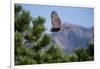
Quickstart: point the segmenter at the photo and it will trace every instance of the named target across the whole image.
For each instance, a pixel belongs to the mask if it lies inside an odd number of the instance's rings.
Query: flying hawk
[[[52,32],[56,32],[60,30],[61,28],[61,21],[56,11],[52,11],[51,16],[52,27],[51,30]]]
[[[52,11],[51,15],[51,19],[52,25],[51,32],[54,32],[63,31],[62,24],[61,26],[61,21],[56,11]],[[71,28],[69,27],[64,27],[67,28]]]

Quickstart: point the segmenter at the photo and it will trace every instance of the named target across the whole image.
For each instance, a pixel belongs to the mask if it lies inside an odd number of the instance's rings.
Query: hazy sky
[[[85,27],[89,27],[93,26],[94,20],[94,9],[93,8],[89,8],[75,7],[71,7],[65,6],[67,7],[53,6],[48,6],[40,5],[26,4],[20,4],[24,9],[30,11],[32,17],[36,17],[41,16],[45,18],[46,18],[45,28],[46,27],[49,31],[52,25],[51,22],[51,13],[52,11],[56,11],[61,19],[62,23],[66,23],[65,22],[78,25]]]

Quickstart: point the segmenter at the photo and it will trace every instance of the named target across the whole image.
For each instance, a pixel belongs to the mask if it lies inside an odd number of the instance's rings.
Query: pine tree
[[[51,38],[49,34],[45,33],[45,29],[46,30],[44,25],[46,20],[46,19],[40,16],[36,17],[37,18],[33,18],[30,16],[30,12],[25,10],[19,5],[15,5],[15,64],[18,65],[33,64],[49,63],[55,63],[69,61],[63,53],[61,49],[57,46],[53,45],[50,45],[51,41]],[[27,46],[29,47],[26,47],[26,43],[30,43],[31,43],[32,46],[30,48],[30,44]],[[33,26],[30,26],[30,24],[31,22],[32,23],[31,25]],[[48,47],[47,48],[47,49],[44,48]]]
[[[37,63],[33,58],[33,56],[32,56],[34,53],[34,51],[28,48],[25,48],[23,43],[24,39],[23,32],[28,28],[31,18],[30,20],[31,17],[29,13],[29,11],[22,10],[24,9],[19,5],[15,5],[15,64],[17,65],[24,64],[22,65],[26,64],[30,64]]]

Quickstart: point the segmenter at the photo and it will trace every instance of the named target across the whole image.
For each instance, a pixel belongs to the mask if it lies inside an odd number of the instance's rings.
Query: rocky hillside
[[[52,38],[52,41],[53,43],[58,45],[62,48],[63,48],[65,52],[74,52],[72,51],[76,48],[82,47],[83,48],[87,48],[89,43],[91,40],[92,38],[93,40],[93,27],[89,28],[86,28],[76,25],[65,23],[62,25],[63,31],[56,32],[52,32],[51,34]]]

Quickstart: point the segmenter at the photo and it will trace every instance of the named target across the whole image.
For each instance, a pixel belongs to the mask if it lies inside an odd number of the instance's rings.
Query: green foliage
[[[72,54],[69,59],[70,61],[74,62],[78,61],[78,56],[76,54]]]
[[[89,54],[89,60],[93,61],[94,59],[94,44],[89,44],[89,46],[87,50]]]
[[[59,47],[53,45],[45,52],[44,61],[46,63],[57,63],[62,62],[63,58],[63,53]]]
[[[70,55],[65,53],[63,56],[62,61],[63,62],[71,62],[70,59]]]
[[[15,32],[15,46],[19,46],[22,45],[23,38],[21,33],[17,32]]]
[[[23,65],[32,64],[36,64],[38,62],[34,60],[34,59],[27,56],[23,56],[21,55],[19,56],[18,56],[15,62],[16,65]]]
[[[94,45],[92,44],[90,44],[88,48],[89,54],[90,56],[94,56]]]
[[[21,32],[25,31],[28,27],[31,19],[30,12],[29,11],[21,10],[21,6],[19,6],[15,5],[15,32],[16,30],[20,32]],[[21,13],[18,13],[19,12]],[[16,15],[16,13],[17,13],[17,14]]]
[[[94,45],[93,44],[89,44],[88,48],[87,49],[81,48],[76,49],[75,52],[75,53],[78,57],[78,61],[93,61],[94,59]]]
[[[23,8],[19,5],[16,5],[15,3],[15,14],[19,13],[22,9]]]
[[[78,57],[78,61],[87,61],[88,59],[88,54],[86,50],[87,49],[82,48],[78,48],[78,50],[77,48],[75,52]]]
[[[45,23],[45,19],[42,17],[38,16],[38,17],[32,20],[33,25],[32,30],[32,35],[34,35],[35,40],[39,39],[42,34],[45,30],[44,23]],[[34,40],[34,39],[33,38],[33,40]]]
[[[35,54],[35,53],[32,49],[28,48],[26,48],[23,46],[19,46],[15,47],[15,63],[16,65],[20,65],[21,63],[21,65],[30,64],[36,64],[38,62],[32,58],[35,58],[33,57]]]
[[[47,46],[50,42],[50,36],[45,34],[42,39],[41,42],[40,42],[42,47]]]
[[[34,26],[39,25],[37,24],[42,25],[45,23],[45,18],[44,18],[40,16],[36,17],[38,18],[33,19],[32,23],[33,23]]]

